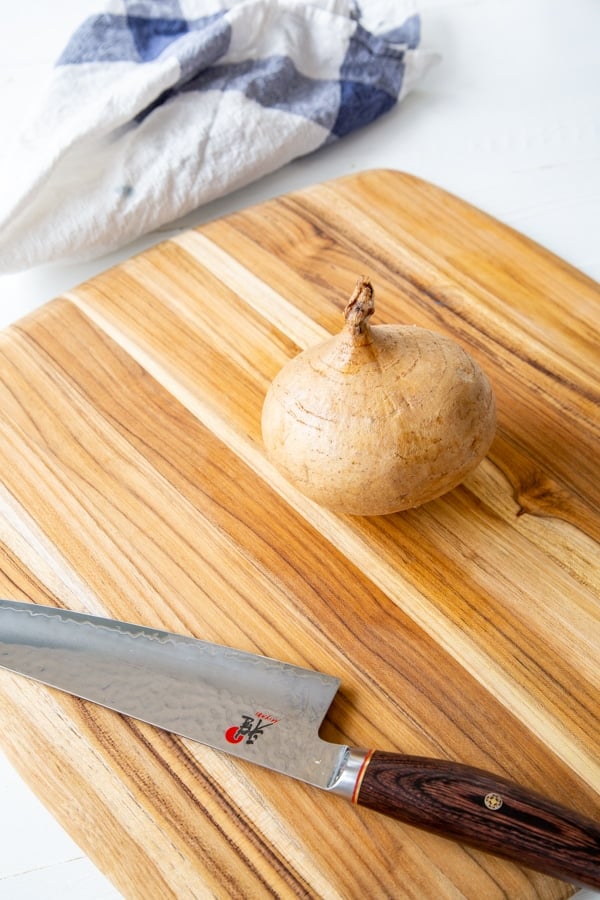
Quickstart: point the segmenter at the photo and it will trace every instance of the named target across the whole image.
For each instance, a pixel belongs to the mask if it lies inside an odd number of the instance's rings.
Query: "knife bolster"
[[[340,766],[334,774],[328,790],[355,803],[366,768],[373,752],[356,748],[347,747]]]

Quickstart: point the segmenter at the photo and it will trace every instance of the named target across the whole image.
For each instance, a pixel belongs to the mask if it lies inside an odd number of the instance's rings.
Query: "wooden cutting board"
[[[598,365],[600,294],[595,283],[527,239],[431,185],[398,172],[372,171],[288,195],[183,234],[91,280],[3,332],[0,352],[1,595],[79,609],[207,638],[338,675],[343,683],[321,733],[329,740],[459,760],[512,778],[600,818],[599,575]],[[571,886],[349,805],[345,801],[7,673],[0,673],[0,743],[20,772],[68,831],[127,898],[511,898],[562,898],[573,894]],[[489,455],[460,488],[418,510],[372,519],[335,516],[310,502],[280,478],[265,458],[260,435],[261,404],[271,379],[288,358],[340,328],[342,309],[358,275],[370,274],[376,287],[376,321],[414,323],[448,334],[469,349],[489,375],[498,397],[499,429]]]

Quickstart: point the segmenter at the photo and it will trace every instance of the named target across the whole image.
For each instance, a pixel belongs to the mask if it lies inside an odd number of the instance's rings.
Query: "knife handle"
[[[354,788],[353,802],[408,823],[479,848],[564,880],[589,887],[600,887],[600,824],[582,815],[525,788],[479,769],[453,762],[378,751],[373,751],[365,757]]]

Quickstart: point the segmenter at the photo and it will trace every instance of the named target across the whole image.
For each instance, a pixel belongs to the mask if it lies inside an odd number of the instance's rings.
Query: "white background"
[[[382,119],[337,144],[290,165],[254,185],[211,204],[170,229],[154,234],[115,254],[90,263],[42,266],[19,274],[0,276],[0,328],[5,326],[83,280],[183,227],[192,226],[286,191],[367,168],[388,167],[407,171],[433,181],[528,235],[591,276],[600,281],[600,1],[589,0],[422,0],[423,44],[443,53],[443,60],[413,95]],[[34,797],[0,753],[0,900],[35,900],[60,896],[64,900],[108,900],[119,896]],[[0,49],[0,195],[11,174],[10,142],[44,87],[51,66],[72,32],[94,6],[90,0],[29,0],[25,2],[1,0]]]

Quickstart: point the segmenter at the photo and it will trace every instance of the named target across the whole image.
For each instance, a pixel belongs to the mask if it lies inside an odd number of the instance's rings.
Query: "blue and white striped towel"
[[[58,259],[98,256],[170,222],[209,201],[246,184],[373,121],[407,94],[435,56],[419,49],[419,20],[416,14],[397,24],[398,0],[365,0],[365,7],[379,17],[372,27],[352,0],[114,0],[105,11],[87,19],[73,35],[53,71],[53,79],[40,112],[20,140],[18,170],[8,203],[0,213],[0,268],[7,272]]]

